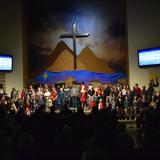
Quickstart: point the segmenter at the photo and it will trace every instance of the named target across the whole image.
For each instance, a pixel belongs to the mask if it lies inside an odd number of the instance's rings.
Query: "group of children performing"
[[[117,83],[115,84],[95,85],[90,84],[88,85],[83,84],[74,84],[71,88],[66,85],[55,87],[54,83],[50,86],[46,84],[44,86],[40,85],[34,88],[31,84],[28,89],[24,89],[21,91],[17,91],[14,87],[11,93],[11,99],[13,104],[14,102],[14,107],[17,111],[21,108],[23,108],[26,114],[30,115],[36,111],[39,108],[43,106],[45,112],[50,112],[51,108],[53,107],[56,109],[73,108],[87,108],[91,111],[96,110],[109,109],[116,112],[120,116],[126,116],[139,113],[141,109],[144,109],[148,107],[152,107],[156,108],[156,107],[159,102],[160,98],[160,92],[156,92],[153,86],[149,85],[147,89],[144,85],[141,89],[137,83],[131,90],[127,84],[123,84]]]

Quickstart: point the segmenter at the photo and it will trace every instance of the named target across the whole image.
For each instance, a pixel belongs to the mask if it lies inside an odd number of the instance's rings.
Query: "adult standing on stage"
[[[78,97],[79,91],[76,85],[74,84],[70,92],[71,100],[71,106],[74,107],[78,107]]]

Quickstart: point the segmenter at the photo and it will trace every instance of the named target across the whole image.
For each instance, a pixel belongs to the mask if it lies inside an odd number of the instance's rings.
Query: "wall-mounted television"
[[[13,56],[12,55],[8,55],[0,54],[0,72],[11,72],[13,69]]]
[[[139,67],[147,67],[160,65],[160,47],[155,47],[157,48],[142,49],[138,50],[138,63]]]

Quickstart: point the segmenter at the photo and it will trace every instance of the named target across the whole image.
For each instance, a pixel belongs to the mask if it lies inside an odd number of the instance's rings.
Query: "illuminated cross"
[[[74,59],[74,70],[78,69],[77,68],[76,55],[77,57],[76,52],[76,38],[82,38],[90,36],[89,35],[89,33],[79,34],[77,32],[75,22],[72,27],[72,33],[66,34],[62,34],[61,33],[60,38],[72,38],[73,40],[73,45]]]

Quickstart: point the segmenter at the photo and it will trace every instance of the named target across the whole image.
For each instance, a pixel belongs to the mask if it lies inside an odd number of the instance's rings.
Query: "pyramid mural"
[[[73,60],[73,37],[65,38],[59,36],[65,34],[71,34],[73,25],[74,23],[76,26],[76,31],[77,35],[85,33],[89,33],[89,36],[85,38],[76,38],[77,66],[77,70],[85,70],[93,72],[102,73],[116,73],[120,72],[127,73],[127,67],[128,63],[127,54],[128,54],[126,13],[126,5],[125,1],[119,1],[115,0],[111,1],[102,0],[102,1],[93,0],[91,4],[89,0],[82,1],[84,0],[70,0],[68,3],[68,0],[55,1],[51,0],[40,1],[38,0],[27,0],[25,4],[26,10],[26,25],[28,36],[27,40],[28,44],[28,61],[29,79],[33,78],[38,75],[47,70],[52,72],[71,71],[74,69]]]
[[[55,62],[50,65],[52,66],[49,66],[46,70],[54,72],[60,72],[66,70],[73,70],[73,54],[71,53],[66,49],[55,59],[57,60],[53,61]],[[86,69],[82,62],[78,59],[78,56],[77,59],[77,70],[84,70]]]
[[[106,60],[100,59],[97,57],[96,56],[89,47],[85,47],[78,56],[78,60],[84,65],[85,69],[85,70],[94,71],[92,72],[108,73],[113,73],[113,72],[107,65],[105,61]]]

